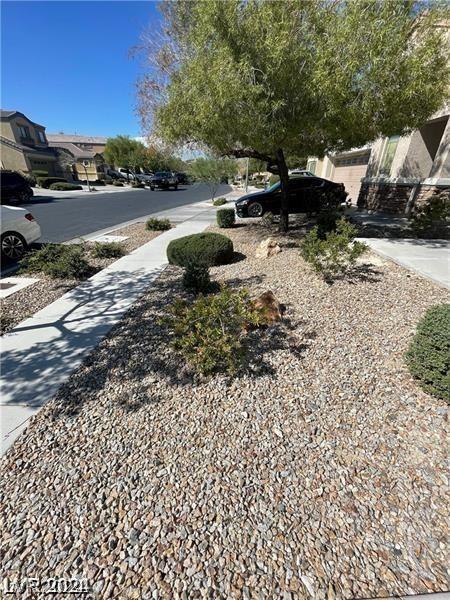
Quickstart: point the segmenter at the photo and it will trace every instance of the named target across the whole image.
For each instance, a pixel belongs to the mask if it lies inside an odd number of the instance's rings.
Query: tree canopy
[[[221,181],[225,180],[233,176],[237,173],[237,165],[236,160],[223,158],[205,157],[200,157],[190,163],[187,169],[194,179],[205,183],[210,187],[211,196],[213,200]]]
[[[174,143],[202,143],[218,154],[240,157],[248,156],[277,164],[284,192],[288,189],[285,154],[304,156],[342,150],[361,145],[382,135],[402,134],[423,124],[430,115],[441,107],[448,94],[449,69],[441,29],[434,26],[445,10],[432,2],[369,0],[318,0],[314,2],[257,0],[180,0],[163,4],[162,35],[149,38],[143,48],[150,62],[149,73],[139,83],[139,109],[144,126],[153,128],[162,138]],[[287,224],[287,193],[284,193],[283,220]]]
[[[146,149],[145,145],[137,140],[131,139],[129,136],[119,135],[113,138],[108,138],[105,148],[104,155],[106,162],[117,167],[130,168],[134,170],[144,164]]]

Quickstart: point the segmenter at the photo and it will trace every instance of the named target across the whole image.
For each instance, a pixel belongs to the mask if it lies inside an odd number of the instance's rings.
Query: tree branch
[[[275,163],[275,157],[257,151],[252,148],[232,148],[234,149],[229,149],[222,153],[225,156],[232,156],[236,158],[253,158],[269,163]]]

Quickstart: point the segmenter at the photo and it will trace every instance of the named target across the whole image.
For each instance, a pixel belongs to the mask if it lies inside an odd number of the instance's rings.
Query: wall
[[[25,159],[23,153],[10,147],[5,144],[1,143],[0,147],[1,153],[1,158],[2,168],[9,170],[17,170],[28,171],[28,166]]]

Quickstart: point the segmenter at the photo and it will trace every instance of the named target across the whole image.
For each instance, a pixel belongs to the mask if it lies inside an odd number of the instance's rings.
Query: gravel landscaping
[[[31,316],[55,300],[80,283],[77,279],[54,279],[42,274],[36,276],[40,281],[5,298],[0,300],[0,308],[2,315],[2,319],[0,323],[0,335],[10,330],[23,320]],[[113,231],[114,235],[130,237],[122,243],[126,253],[130,252],[153,239],[162,232],[146,231],[144,223],[138,223]],[[107,259],[99,259],[89,256],[89,262],[96,271],[101,270],[116,260],[115,258]],[[88,247],[93,247],[92,243],[88,242]]]
[[[296,233],[276,237],[283,251],[268,259],[254,257],[257,244],[268,235],[267,230],[251,224],[220,232],[233,239],[237,254],[235,263],[211,269],[213,279],[248,288],[253,296],[270,289],[285,306],[284,321],[268,329],[252,331],[250,366],[234,380],[219,375],[207,380],[193,375],[168,346],[168,334],[157,318],[164,315],[168,300],[182,294],[180,268],[170,267],[35,418],[3,459],[0,519],[3,577],[84,577],[101,598],[365,598],[448,590],[446,535],[448,531],[446,441],[447,405],[422,391],[407,371],[402,357],[417,323],[429,306],[449,300],[448,292],[413,273],[371,254],[364,258],[351,278],[328,285],[310,271],[296,247]]]

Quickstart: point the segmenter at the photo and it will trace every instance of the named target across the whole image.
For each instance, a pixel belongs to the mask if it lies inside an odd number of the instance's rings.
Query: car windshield
[[[157,172],[155,176],[158,177],[168,177],[170,174],[167,172]]]
[[[266,190],[268,192],[272,192],[277,190],[280,186],[280,181],[278,181],[276,182]]]

